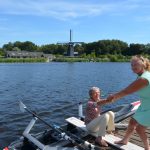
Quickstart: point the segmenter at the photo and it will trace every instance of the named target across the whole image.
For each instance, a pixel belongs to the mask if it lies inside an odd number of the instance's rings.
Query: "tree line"
[[[99,41],[88,43],[84,43],[75,45],[74,48],[77,53],[78,51],[79,56],[85,56],[92,55],[95,57],[99,57],[103,55],[121,55],[125,56],[140,55],[149,55],[150,53],[150,43],[146,44],[142,44],[136,43],[126,44],[128,43],[118,40],[99,40]],[[43,52],[47,54],[62,55],[68,50],[68,45],[66,44],[62,45],[58,44],[48,44],[39,46],[33,43],[34,42],[27,41],[23,42],[17,41],[13,43],[11,42],[7,43],[9,44],[4,44],[0,50],[0,55],[3,56],[6,50],[7,51],[26,51]]]

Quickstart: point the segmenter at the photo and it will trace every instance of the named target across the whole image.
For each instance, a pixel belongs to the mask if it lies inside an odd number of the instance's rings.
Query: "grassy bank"
[[[0,63],[26,63],[29,62],[27,63],[40,62],[45,62],[48,60],[45,58],[0,58]]]
[[[102,55],[98,57],[85,56],[87,57],[68,57],[60,56],[56,56],[56,58],[51,61],[58,62],[129,62],[131,57],[127,56],[117,55]],[[29,62],[27,63],[38,62],[47,62],[47,59],[45,58],[0,58],[0,63],[25,63]]]
[[[58,57],[53,60],[53,61],[58,62],[129,62],[131,57],[120,56],[112,55],[106,55],[108,56],[93,57],[82,57],[84,58],[78,57]]]

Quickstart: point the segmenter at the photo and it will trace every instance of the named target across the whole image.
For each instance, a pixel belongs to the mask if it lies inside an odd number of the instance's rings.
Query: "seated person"
[[[106,112],[106,113],[101,115],[101,106],[105,104],[110,103],[109,101],[105,99],[101,99],[100,96],[100,89],[97,87],[93,87],[89,90],[89,94],[90,98],[87,104],[85,112],[85,121],[86,127],[89,132],[96,132],[96,143],[102,146],[106,146],[107,148],[108,144],[102,138],[102,136],[105,136],[106,132],[106,128],[107,126],[107,130],[110,134],[114,129],[115,131],[114,118],[114,113],[111,111]]]

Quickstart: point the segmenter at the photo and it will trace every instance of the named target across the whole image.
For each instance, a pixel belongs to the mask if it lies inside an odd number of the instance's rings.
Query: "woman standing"
[[[137,79],[133,82],[127,87],[119,92],[108,96],[107,100],[111,101],[112,100],[113,102],[123,97],[133,93],[137,91],[139,95],[141,100],[141,105],[134,115],[133,116],[130,121],[125,135],[123,139],[121,141],[117,141],[114,143],[121,144],[127,144],[130,138],[130,137],[135,130],[139,135],[144,145],[145,150],[150,150],[149,141],[148,137],[146,133],[146,128],[149,127],[150,127],[150,63],[148,59],[141,56],[133,56],[131,60],[131,67],[134,73],[135,73],[138,75]]]

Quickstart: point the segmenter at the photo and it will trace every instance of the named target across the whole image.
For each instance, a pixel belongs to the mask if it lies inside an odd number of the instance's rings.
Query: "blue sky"
[[[116,39],[121,40],[128,43],[138,43],[145,44],[150,43],[150,0],[73,0],[9,0],[0,0],[0,47],[9,42],[21,41],[22,42],[26,41],[30,41],[38,45],[49,44],[60,42],[65,42],[69,41],[69,30],[72,29],[73,31],[73,41],[79,41],[87,43],[105,39]]]

